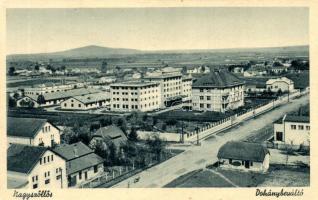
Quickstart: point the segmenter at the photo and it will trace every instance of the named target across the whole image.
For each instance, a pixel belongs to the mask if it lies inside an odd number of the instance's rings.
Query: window
[[[82,179],[82,172],[80,170],[79,175],[79,179]]]
[[[229,164],[232,164],[232,159],[229,159]]]
[[[45,182],[45,184],[49,184],[50,183],[50,179],[46,179]]]
[[[204,104],[200,104],[200,108],[204,108]]]
[[[211,108],[211,104],[207,104],[207,108]]]
[[[67,105],[67,103],[64,103],[65,108]]]
[[[296,130],[296,125],[291,125],[291,129],[294,130]]]
[[[306,126],[306,130],[310,130],[310,126]]]
[[[45,160],[43,161],[45,165],[46,161],[46,157],[42,158]]]
[[[42,158],[40,158],[40,166],[42,163]]]
[[[205,90],[201,89],[200,88],[200,92],[203,92]]]
[[[97,173],[98,169],[98,166],[96,164],[94,167],[94,173]]]
[[[71,104],[71,107],[74,107],[74,104]]]
[[[51,157],[47,156],[47,162],[50,162],[50,158]]]
[[[250,162],[250,166],[253,166],[253,162],[251,160]]]
[[[81,104],[78,104],[78,107],[81,107]]]
[[[56,180],[60,180],[61,179],[61,175],[57,175],[59,176],[56,176]]]
[[[33,184],[33,189],[36,189],[38,186],[38,184]]]
[[[200,100],[204,100],[204,97],[202,96],[200,96]]]
[[[207,96],[207,100],[211,100],[211,96]]]
[[[51,161],[53,161],[53,155],[51,155]]]
[[[304,130],[304,126],[302,125],[298,125],[298,129],[300,130]]]

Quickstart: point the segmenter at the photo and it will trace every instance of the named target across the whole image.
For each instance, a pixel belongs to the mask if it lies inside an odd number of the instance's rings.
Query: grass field
[[[235,170],[213,169],[220,173],[232,182],[240,187],[273,187],[277,186],[282,187],[298,187],[309,186],[310,180],[309,168],[292,167],[271,165],[269,172],[265,174],[251,172],[233,171]],[[195,187],[235,187],[220,176],[210,171],[201,169],[199,170],[193,171],[178,178],[169,183],[164,187],[188,187],[186,188]]]

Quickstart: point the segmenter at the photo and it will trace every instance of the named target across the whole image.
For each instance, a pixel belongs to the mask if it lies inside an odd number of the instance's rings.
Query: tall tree
[[[107,62],[105,61],[103,61],[101,67],[101,72],[103,73],[107,73]]]
[[[14,76],[15,74],[15,67],[10,67],[9,70],[8,74],[10,75],[8,76]]]
[[[37,99],[37,103],[41,105],[41,104],[45,104],[46,101],[44,96],[41,94],[40,94]]]

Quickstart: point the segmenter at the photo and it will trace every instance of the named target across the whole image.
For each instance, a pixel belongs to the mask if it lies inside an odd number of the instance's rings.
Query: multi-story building
[[[42,189],[49,188],[53,189],[60,188],[67,188],[66,167],[66,163],[64,159],[56,154],[51,150],[45,147],[23,145],[19,144],[11,144],[7,151],[7,181],[9,189],[17,188],[32,189]]]
[[[21,144],[33,146],[43,146],[50,147],[56,144],[60,144],[60,130],[55,126],[49,122],[45,119],[29,118],[25,118],[7,117],[7,138],[8,144]]]
[[[192,109],[202,111],[209,111],[224,112],[228,110],[233,109],[240,107],[244,105],[244,82],[239,79],[234,75],[227,71],[223,70],[216,70],[209,74],[202,77],[193,83],[192,90]]]
[[[132,81],[128,82],[115,83],[110,85],[111,99],[111,104],[110,109],[113,111],[123,112],[140,111],[144,112],[148,111],[152,111],[160,108],[161,93],[160,90],[160,84],[156,82],[136,81]]]
[[[150,81],[159,83],[160,85],[161,96],[160,107],[163,108],[175,105],[177,102],[181,103],[182,101],[182,74],[180,73],[166,73],[162,72],[161,74],[152,75],[145,77],[145,79]]]
[[[185,77],[187,76],[183,76],[182,79],[182,89],[181,87],[182,101],[184,106],[191,106],[192,98],[192,86],[193,78],[191,76]]]
[[[279,120],[274,123],[274,143],[281,144],[286,144],[296,146],[296,147],[301,145],[305,146],[309,146],[310,142],[310,120],[308,116],[285,115],[282,119]]]

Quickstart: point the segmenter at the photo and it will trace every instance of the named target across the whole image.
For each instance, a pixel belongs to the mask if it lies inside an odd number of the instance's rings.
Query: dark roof
[[[30,138],[34,138],[38,132],[47,121],[46,119],[28,118],[22,118],[8,117],[7,120],[7,135],[10,136],[14,136]]]
[[[127,138],[123,131],[118,127],[113,125],[109,126],[103,127],[97,130],[93,136],[94,137],[100,137],[106,140],[107,141],[112,141],[117,147],[120,146],[121,143],[127,141]]]
[[[290,115],[286,115],[285,119],[283,120],[286,122],[295,122],[308,123],[310,122],[310,118],[308,116],[304,116]]]
[[[264,147],[260,144],[244,142],[236,141],[230,141],[225,144],[219,149],[217,157],[220,158],[230,159],[245,160],[260,162],[263,162],[264,159],[267,153],[268,155],[269,153],[268,149]]]
[[[85,155],[69,161],[67,163],[67,175],[83,170],[89,168],[98,164],[103,163],[104,160],[101,157],[94,153],[90,153],[90,154]]]
[[[216,70],[200,78],[195,82],[193,83],[193,87],[210,87],[223,88],[227,87],[241,85],[245,83],[233,74],[225,70]]]
[[[47,151],[47,148],[38,146],[30,146],[18,144],[11,144],[7,151],[7,170],[9,171],[13,171],[23,173],[29,173],[33,168],[39,160],[43,154]]]
[[[53,153],[54,152],[62,157],[68,161],[74,159],[88,154],[93,153],[93,150],[81,142],[76,142],[78,143],[70,144],[61,144],[57,146],[53,149]]]

